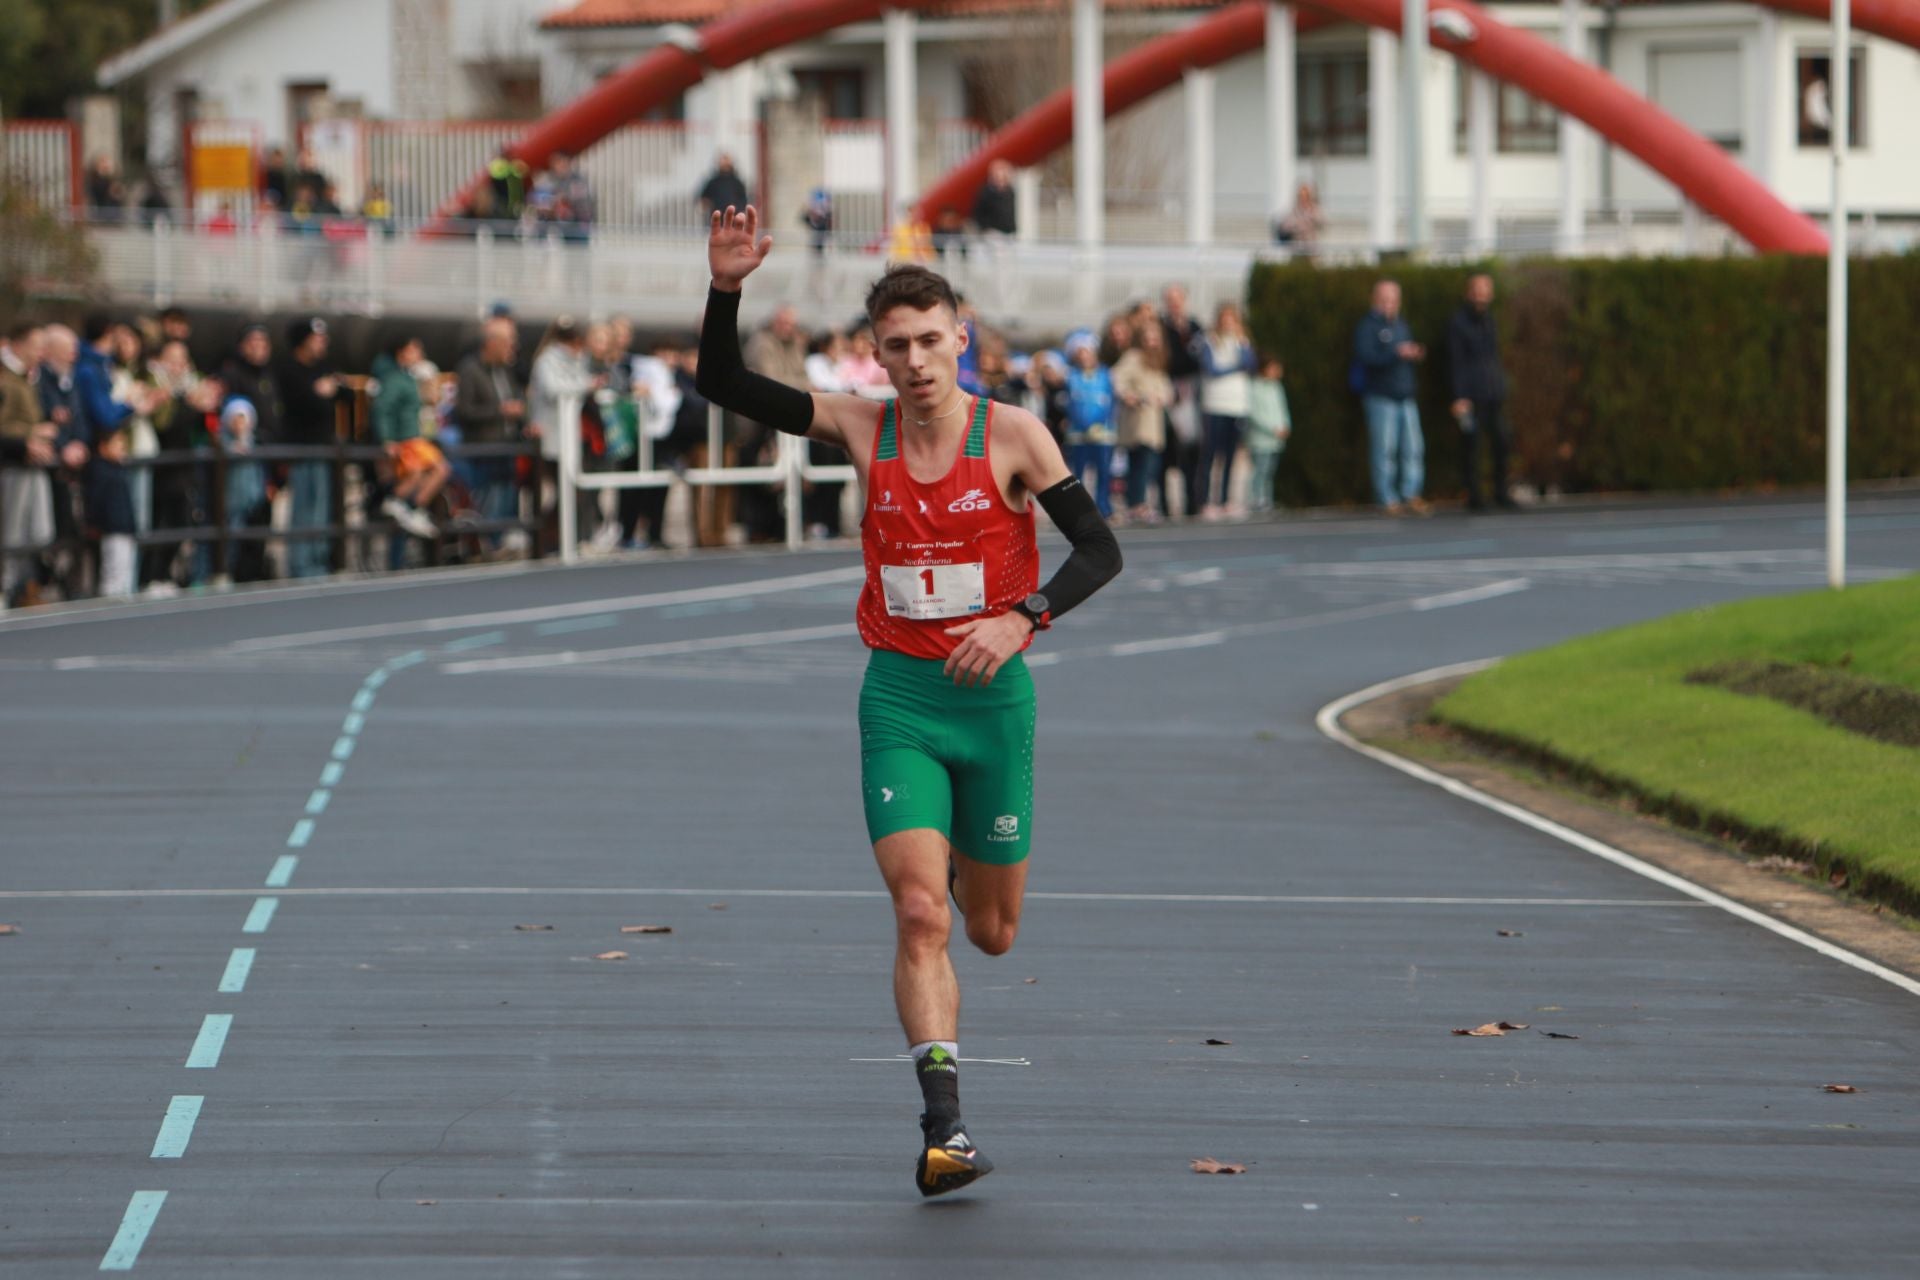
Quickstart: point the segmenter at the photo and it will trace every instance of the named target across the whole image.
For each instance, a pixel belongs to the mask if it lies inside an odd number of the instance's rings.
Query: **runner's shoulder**
[[[848,447],[862,450],[870,444],[878,429],[884,402],[848,393],[830,392],[813,392],[816,427],[825,426],[837,439],[830,437],[829,442],[843,442]]]

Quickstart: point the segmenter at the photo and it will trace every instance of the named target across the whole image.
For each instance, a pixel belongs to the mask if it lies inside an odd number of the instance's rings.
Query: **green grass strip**
[[[1727,830],[1778,851],[1810,859],[1823,874],[1846,871],[1852,889],[1920,914],[1920,750],[1864,737],[1812,711],[1686,679],[1690,673],[1732,661],[1762,661],[1833,669],[1859,679],[1920,691],[1920,576],[1847,589],[1764,599],[1705,609],[1584,638],[1514,658],[1465,682],[1434,709],[1436,719],[1486,740],[1522,751],[1627,790],[1656,811],[1715,832]]]

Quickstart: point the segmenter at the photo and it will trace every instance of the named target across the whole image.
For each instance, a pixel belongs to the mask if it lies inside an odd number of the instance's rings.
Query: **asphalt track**
[[[1038,844],[1024,932],[1010,957],[961,956],[965,1109],[1000,1172],[962,1195],[926,1204],[909,1185],[918,1102],[889,1005],[890,921],[860,828],[853,707],[863,655],[850,631],[855,555],[734,556],[342,585],[0,624],[0,918],[21,928],[0,941],[0,1274],[302,1277],[1076,1275],[1081,1276],[1913,1276],[1920,1253],[1920,998],[1353,754],[1314,729],[1323,703],[1378,680],[1713,602],[1819,584],[1819,507],[1797,501],[1615,507],[1421,523],[1347,518],[1128,534],[1126,576],[1041,640]],[[1920,497],[1858,501],[1852,555],[1860,578],[1920,567]],[[1499,1018],[1533,1025],[1499,1040],[1449,1034]],[[1237,1178],[1190,1173],[1202,1155],[1249,1165]]]

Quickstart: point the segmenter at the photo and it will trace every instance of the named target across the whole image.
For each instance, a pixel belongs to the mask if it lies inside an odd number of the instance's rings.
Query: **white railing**
[[[806,440],[782,433],[776,436],[778,456],[766,465],[685,467],[670,470],[656,466],[653,440],[644,428],[639,431],[637,453],[630,468],[589,472],[582,469],[581,419],[584,402],[579,396],[563,397],[558,406],[558,518],[561,562],[571,565],[579,559],[578,496],[612,490],[667,487],[679,480],[695,490],[740,485],[775,486],[783,492],[786,546],[797,549],[804,541],[802,497],[805,483],[854,482],[857,473],[851,465],[817,465],[810,462]],[[723,413],[713,405],[707,415],[706,458],[724,459]]]
[[[0,124],[0,169],[19,178],[41,207],[51,210],[66,210],[79,203],[79,176],[75,127],[61,121],[15,121]]]

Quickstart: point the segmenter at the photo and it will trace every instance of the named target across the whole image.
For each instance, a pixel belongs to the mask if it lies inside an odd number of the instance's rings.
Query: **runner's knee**
[[[895,899],[896,922],[901,945],[909,950],[945,948],[950,930],[950,916],[945,898],[920,887],[903,889]]]
[[[1018,924],[995,916],[968,917],[966,929],[968,939],[977,949],[988,955],[995,956],[1003,955],[1011,949],[1017,933]]]

